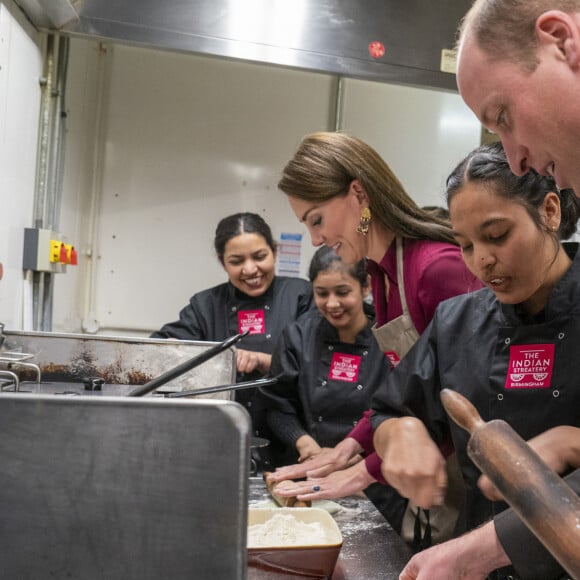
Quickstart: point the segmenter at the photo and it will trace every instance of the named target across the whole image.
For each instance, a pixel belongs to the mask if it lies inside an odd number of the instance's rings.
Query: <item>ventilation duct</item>
[[[453,50],[458,22],[471,6],[471,0],[439,0],[433,3],[421,0],[274,0],[83,0],[17,0],[34,25],[43,30],[185,52],[239,59],[373,80],[455,90]]]

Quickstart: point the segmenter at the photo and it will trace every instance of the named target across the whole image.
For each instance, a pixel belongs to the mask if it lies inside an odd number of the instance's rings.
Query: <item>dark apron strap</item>
[[[432,546],[432,541],[429,510],[425,510],[421,508],[417,508],[417,512],[414,525],[414,537],[411,546],[412,552],[417,553]],[[421,518],[421,512],[425,513],[425,530],[423,535],[422,533]]]

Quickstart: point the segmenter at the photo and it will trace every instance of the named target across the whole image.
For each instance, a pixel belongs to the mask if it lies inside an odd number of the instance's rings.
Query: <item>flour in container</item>
[[[307,546],[331,543],[321,523],[317,522],[307,523],[299,520],[290,514],[276,514],[265,523],[252,525],[248,527],[248,548],[280,546]]]

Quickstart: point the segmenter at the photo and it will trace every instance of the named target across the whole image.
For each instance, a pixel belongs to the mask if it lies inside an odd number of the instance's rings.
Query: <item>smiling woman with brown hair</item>
[[[284,169],[278,187],[285,193],[296,216],[309,230],[314,246],[327,245],[339,255],[343,262],[352,264],[367,257],[376,317],[375,337],[381,349],[395,365],[403,358],[430,322],[437,306],[442,300],[479,288],[481,283],[466,268],[448,222],[420,208],[407,193],[388,165],[372,147],[356,137],[344,133],[320,132],[306,136]],[[301,499],[334,498],[360,491],[374,481],[384,482],[380,473],[380,461],[372,447],[372,431],[367,412],[345,439],[332,449],[324,449],[318,455],[299,465],[280,469],[270,476],[272,482],[305,476],[324,478],[317,482],[318,492],[305,482],[289,483],[276,487],[280,493],[301,494]],[[361,453],[365,455],[364,461],[344,470]],[[381,487],[373,486],[372,493],[383,494]],[[397,529],[402,523],[391,520],[391,525]]]

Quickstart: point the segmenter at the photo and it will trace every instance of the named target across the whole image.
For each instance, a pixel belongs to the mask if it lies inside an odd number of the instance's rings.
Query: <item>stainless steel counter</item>
[[[331,580],[386,580],[397,579],[402,569],[411,556],[409,548],[392,529],[370,501],[366,498],[353,496],[336,501],[345,509],[333,515],[343,535],[343,546],[333,575]],[[249,501],[250,506],[268,499],[269,495],[261,478],[250,478]],[[248,580],[296,580],[296,576],[280,573],[273,577],[272,572],[261,572],[252,568],[248,576]]]

